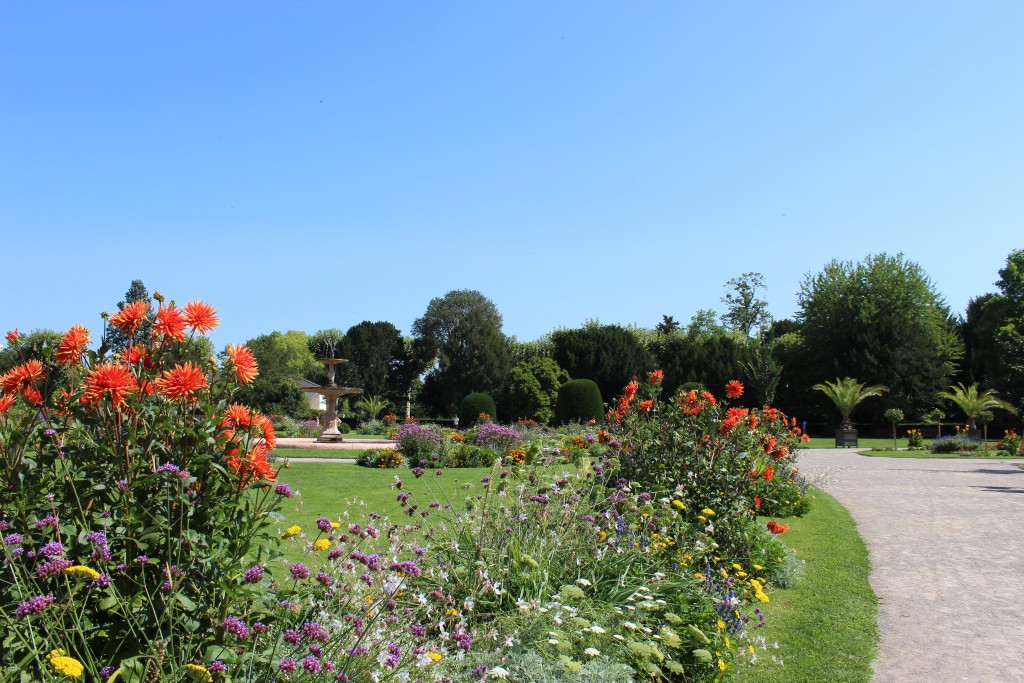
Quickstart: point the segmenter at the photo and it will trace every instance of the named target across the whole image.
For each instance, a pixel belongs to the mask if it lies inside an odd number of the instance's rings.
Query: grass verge
[[[785,663],[781,667],[762,657],[756,665],[736,671],[735,679],[749,683],[791,683],[795,681],[841,681],[845,683],[867,683],[874,674],[870,665],[877,653],[879,638],[877,622],[877,599],[868,582],[870,567],[867,550],[850,515],[835,499],[816,489],[814,505],[805,517],[784,520],[792,527],[783,538],[806,563],[806,576],[790,589],[775,589],[770,593],[771,603],[762,607],[769,624],[759,633],[770,643],[778,641],[778,649],[768,649]]]
[[[955,453],[934,453],[927,451],[895,451],[891,450],[873,450],[861,451],[860,455],[871,457],[900,458],[911,459],[949,459],[972,460],[1020,460],[1022,456],[1016,456],[992,454],[988,455],[984,454],[977,454],[963,455]]]
[[[278,460],[289,459],[287,460],[307,458],[342,459],[354,459],[359,457],[363,451],[358,449],[316,449],[294,448],[282,448],[278,447],[273,452]]]

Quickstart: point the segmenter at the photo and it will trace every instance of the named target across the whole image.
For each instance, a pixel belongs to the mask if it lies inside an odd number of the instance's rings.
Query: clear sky
[[[1020,41],[1024,3],[983,1],[717,2],[472,1],[468,2],[2,2],[0,6],[0,329],[66,328],[77,321],[99,329],[99,311],[113,309],[135,277],[181,302],[205,298],[221,312],[217,346],[276,330],[347,327],[364,320],[390,320],[406,333],[432,299],[452,289],[477,289],[495,301],[507,332],[524,340],[589,319],[654,326],[665,313],[685,323],[698,308],[720,309],[725,280],[750,270],[765,274],[771,313],[780,318],[794,314],[799,281],[833,258],[859,260],[871,253],[901,251],[924,267],[955,312],[991,286],[1011,249],[1024,247],[1024,54]]]

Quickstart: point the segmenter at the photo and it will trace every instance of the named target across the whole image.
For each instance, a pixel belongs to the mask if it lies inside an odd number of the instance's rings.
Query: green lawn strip
[[[782,538],[806,563],[806,576],[790,589],[777,588],[770,591],[771,603],[762,607],[769,625],[756,632],[769,642],[768,654],[758,648],[759,661],[750,667],[737,669],[735,679],[751,683],[791,683],[795,681],[841,681],[845,683],[869,682],[872,676],[871,663],[877,653],[879,638],[877,622],[877,599],[868,582],[870,567],[867,550],[850,515],[835,499],[816,489],[812,510],[804,517],[783,520],[792,527]],[[784,662],[782,666],[772,663],[769,654],[774,654]],[[778,650],[770,645],[778,641]]]
[[[279,481],[286,483],[302,495],[286,500],[281,511],[285,518],[281,526],[300,525],[311,539],[316,532],[316,519],[322,516],[339,522],[347,509],[350,513],[350,521],[365,524],[371,511],[391,517],[394,523],[403,524],[409,520],[396,500],[395,477],[400,477],[403,483],[403,490],[411,493],[410,504],[418,504],[421,510],[429,510],[428,506],[433,500],[443,504],[461,505],[468,495],[475,495],[482,492],[481,478],[492,473],[490,468],[445,469],[439,477],[431,470],[418,480],[408,468],[382,469],[371,469],[352,464],[336,463],[306,463],[294,461],[279,473]]]
[[[871,457],[902,458],[919,459],[949,459],[972,460],[1020,460],[1021,456],[1002,455],[994,453],[990,455],[980,454],[975,454],[963,455],[956,453],[932,453],[928,451],[895,451],[891,450],[872,450],[860,451],[860,455]]]
[[[363,450],[343,449],[323,449],[301,448],[284,448],[278,447],[273,451],[273,455],[280,461],[286,459],[290,460],[294,459],[311,458],[340,459],[357,459]]]
[[[858,449],[869,448],[892,448],[893,444],[892,438],[862,438],[858,439]],[[818,449],[831,449],[836,448],[835,443],[835,439],[830,437],[812,437],[809,442],[802,444],[802,447]],[[908,446],[908,441],[905,437],[897,440],[897,447],[904,448]],[[838,450],[851,450],[849,449],[839,448]]]

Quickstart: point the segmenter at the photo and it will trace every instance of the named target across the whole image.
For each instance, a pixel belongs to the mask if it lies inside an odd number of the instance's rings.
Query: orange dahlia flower
[[[158,381],[159,391],[170,400],[195,401],[195,392],[207,387],[206,373],[200,367],[190,362],[177,365],[169,371],[164,371]]]
[[[738,398],[743,395],[744,389],[743,384],[736,380],[732,380],[726,384],[725,390],[728,397],[733,399]]]
[[[250,384],[258,375],[258,368],[256,358],[249,349],[243,345],[227,345],[226,352],[234,369],[235,379],[242,384]]]
[[[109,320],[110,324],[118,328],[127,335],[133,335],[140,329],[145,319],[150,307],[148,302],[144,301],[136,301],[124,305],[119,312],[111,316]]]
[[[103,362],[87,373],[85,389],[82,401],[91,404],[97,404],[106,397],[110,398],[115,407],[119,409],[125,405],[125,398],[135,392],[136,386],[136,380],[130,368],[123,364],[111,362]]]
[[[194,332],[201,334],[205,334],[211,330],[219,324],[219,318],[215,310],[209,303],[202,301],[190,301],[184,308],[184,317],[186,322]]]
[[[81,325],[76,324],[64,335],[58,347],[56,358],[59,363],[70,366],[81,363],[81,357],[85,350],[90,340],[89,331]]]
[[[0,377],[0,387],[6,393],[11,394],[16,393],[36,382],[42,380],[44,376],[42,362],[36,359],[31,359],[23,363],[12,368],[6,373]]]
[[[0,397],[0,414],[5,413],[11,408],[15,401],[15,395],[4,395]]]
[[[169,305],[161,305],[156,313],[153,330],[157,335],[170,338],[177,341],[184,341],[186,321],[185,317],[180,310],[175,307],[173,303]]]

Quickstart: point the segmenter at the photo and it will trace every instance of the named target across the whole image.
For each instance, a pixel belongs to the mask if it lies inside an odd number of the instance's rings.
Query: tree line
[[[465,395],[482,391],[495,399],[500,419],[550,421],[558,387],[570,378],[596,381],[605,402],[613,399],[630,379],[655,369],[663,370],[666,397],[681,388],[719,391],[729,379],[742,379],[749,389],[744,398],[751,404],[772,404],[813,423],[836,423],[833,406],[813,386],[846,376],[887,389],[881,397],[857,409],[860,423],[883,425],[885,412],[897,409],[911,422],[959,417],[944,407],[942,395],[956,382],[991,389],[1013,406],[1024,407],[1024,250],[1014,250],[998,272],[994,291],[972,298],[963,316],[954,315],[922,267],[901,255],[871,254],[859,262],[832,260],[818,273],[805,275],[797,294],[798,311],[793,319],[773,320],[768,312],[763,275],[751,271],[725,282],[724,313],[700,309],[684,324],[667,314],[651,328],[588,321],[579,327],[556,329],[531,342],[504,334],[502,316],[490,298],[475,290],[455,290],[432,300],[406,336],[389,321],[363,321],[346,329],[273,332],[248,340],[262,373],[239,399],[267,412],[303,416],[311,413],[295,379],[324,383],[327,374],[316,358],[330,355],[350,359],[338,372],[337,383],[363,388],[374,404],[421,417],[452,418]],[[43,330],[23,337],[23,350],[43,356],[45,347],[59,341],[59,333]],[[142,282],[135,280],[120,305],[149,297]],[[14,364],[14,350],[0,350],[0,373]],[[120,342],[113,333],[103,342],[114,350]],[[209,357],[213,349],[195,349],[195,358]]]

